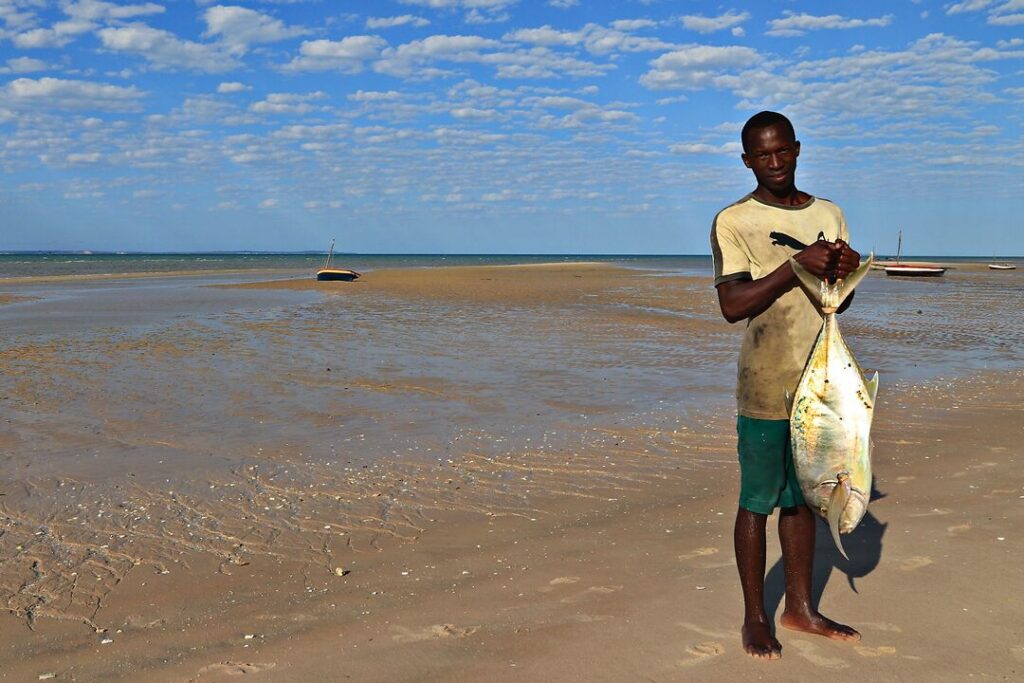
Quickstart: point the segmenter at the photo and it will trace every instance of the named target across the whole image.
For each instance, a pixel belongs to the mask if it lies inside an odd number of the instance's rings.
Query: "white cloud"
[[[252,87],[240,82],[223,82],[218,85],[217,90],[218,93],[223,94],[243,92],[252,90]]]
[[[398,26],[409,25],[417,27],[423,27],[429,25],[430,21],[421,17],[406,14],[406,15],[387,17],[368,17],[365,24],[366,28],[370,29],[385,28],[390,28]]]
[[[28,73],[50,69],[48,64],[44,61],[28,57],[9,58],[6,63],[6,67],[0,67],[0,73]]]
[[[724,46],[693,45],[663,55],[651,61],[652,69],[641,77],[640,82],[647,87],[653,89],[698,89],[721,84],[721,78],[741,69],[752,67],[763,61],[758,52],[750,48],[741,46]]]
[[[263,100],[250,105],[250,111],[257,113],[270,114],[300,114],[312,112],[317,108],[310,103],[326,98],[326,94],[321,91],[305,94],[283,93],[271,93]]]
[[[742,145],[738,142],[729,142],[719,145],[715,145],[704,143],[681,143],[670,145],[669,150],[676,154],[716,154],[733,155],[742,153]]]
[[[0,92],[0,104],[16,108],[64,109],[73,110],[138,111],[140,107],[140,100],[147,94],[133,86],[126,87],[80,80],[69,80],[45,77],[37,80],[29,78],[20,78],[10,82]]]
[[[795,13],[791,11],[785,11],[785,18],[769,20],[770,29],[765,34],[771,36],[784,37],[800,36],[811,30],[838,29],[849,29],[867,27],[886,27],[892,22],[892,14],[870,19],[852,19],[837,15],[817,16],[804,13]]]
[[[66,155],[65,162],[71,165],[84,165],[97,163],[102,160],[102,155],[97,152],[92,152],[88,153],[70,153]]]
[[[80,35],[97,29],[101,22],[114,22],[135,17],[163,13],[166,9],[161,5],[150,3],[127,5],[120,5],[100,0],[77,0],[71,3],[66,0],[62,4],[62,9],[68,19],[54,23],[50,28],[34,28],[14,35],[12,40],[16,46],[24,49],[64,47]]]
[[[573,46],[582,42],[583,36],[581,32],[561,31],[546,25],[539,28],[529,29],[520,29],[507,34],[504,39],[508,40],[546,46]]]
[[[360,90],[355,93],[348,95],[348,99],[356,101],[366,102],[383,101],[394,101],[402,98],[401,92],[393,91],[366,91]]]
[[[262,210],[275,209],[279,204],[279,200],[275,198],[268,198],[263,200],[259,203],[258,208]]]
[[[749,19],[750,14],[746,11],[739,13],[731,10],[723,14],[715,17],[706,17],[699,15],[687,15],[682,17],[681,21],[685,28],[701,33],[711,33],[738,26]]]
[[[992,4],[994,0],[966,0],[966,1],[953,4],[947,8],[947,14],[951,15],[961,13],[977,11],[984,9]]]
[[[303,42],[300,47],[300,55],[281,67],[289,71],[315,71],[334,70],[352,74],[361,72],[367,60],[375,59],[387,45],[386,41],[376,36],[361,35],[347,37],[337,41],[322,39]]]
[[[241,55],[248,51],[251,45],[277,42],[307,34],[309,31],[300,27],[289,27],[279,20],[266,14],[242,7],[218,5],[207,10],[203,17],[207,25],[204,37],[219,37],[232,54]]]
[[[580,5],[579,4],[579,0],[548,0],[548,4],[553,7],[564,9]]]
[[[218,47],[181,39],[172,33],[136,23],[123,28],[106,28],[99,30],[97,34],[106,49],[142,56],[156,69],[173,69],[180,68],[212,73],[224,72],[240,66],[237,61]]]

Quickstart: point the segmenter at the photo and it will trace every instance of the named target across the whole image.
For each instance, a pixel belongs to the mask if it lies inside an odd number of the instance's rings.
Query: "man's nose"
[[[774,169],[781,168],[782,164],[781,156],[773,153],[769,155],[768,160],[768,167]]]

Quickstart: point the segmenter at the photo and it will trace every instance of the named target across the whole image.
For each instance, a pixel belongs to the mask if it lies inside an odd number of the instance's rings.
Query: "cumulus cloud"
[[[715,17],[707,17],[700,15],[686,15],[681,18],[681,22],[685,28],[704,34],[716,32],[738,26],[748,20],[750,16],[749,12],[736,12],[731,10],[723,14]]]
[[[141,109],[140,101],[147,94],[133,86],[126,87],[88,81],[62,79],[45,77],[39,79],[19,78],[7,84],[0,92],[0,105],[16,108],[120,111],[129,112]]]
[[[407,14],[405,15],[386,17],[371,17],[367,18],[365,25],[367,29],[390,28],[398,26],[409,25],[417,27],[423,27],[429,25],[430,21],[424,18]]]
[[[151,3],[122,5],[98,0],[77,0],[62,3],[62,9],[67,19],[56,22],[49,28],[34,28],[16,34],[11,38],[15,45],[23,49],[64,47],[78,36],[96,29],[103,23],[118,23],[123,20],[148,15],[164,13],[165,9],[162,5]],[[7,17],[3,10],[4,4],[0,2],[0,16]]]
[[[675,154],[688,155],[697,155],[716,154],[733,155],[742,153],[742,145],[738,142],[729,142],[719,145],[714,145],[706,143],[681,143],[670,145],[669,150]]]
[[[221,94],[237,93],[251,90],[252,87],[240,82],[221,82],[217,88],[217,92]]]
[[[28,57],[8,58],[5,67],[0,67],[0,73],[28,73],[46,70],[51,67],[45,62],[38,59]]]
[[[387,45],[386,41],[376,36],[361,35],[347,37],[337,41],[322,39],[303,42],[300,47],[300,54],[281,68],[288,71],[320,71],[333,70],[352,74],[361,72],[365,67],[366,61],[376,58]]]
[[[169,32],[153,28],[143,24],[136,23],[122,28],[103,28],[96,33],[107,50],[137,55],[147,60],[156,69],[189,69],[211,73],[218,73],[228,71],[238,67],[239,63],[221,48],[182,39]]]
[[[783,18],[769,21],[769,29],[765,35],[780,37],[789,37],[805,35],[806,31],[832,29],[849,29],[867,27],[886,27],[892,22],[892,14],[870,19],[852,19],[837,15],[817,16],[804,13],[795,13],[791,11],[785,11]]]
[[[693,45],[663,55],[651,61],[652,68],[640,78],[640,82],[647,87],[653,89],[698,89],[722,84],[724,78],[740,70],[752,67],[761,62],[762,58],[756,50],[741,46],[721,46]]]
[[[273,43],[308,34],[309,30],[299,27],[288,27],[281,21],[269,15],[243,7],[218,5],[205,11],[203,18],[207,25],[204,37],[218,37],[227,47],[231,53],[241,55],[248,51],[251,45]]]
[[[273,93],[268,95],[266,99],[252,104],[249,110],[255,113],[272,114],[302,114],[312,112],[317,108],[311,103],[326,98],[326,94],[321,91],[305,94],[283,93]]]

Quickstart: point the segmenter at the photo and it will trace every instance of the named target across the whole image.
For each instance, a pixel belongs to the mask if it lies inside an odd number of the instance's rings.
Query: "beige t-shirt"
[[[808,245],[814,242],[822,232],[830,242],[840,238],[848,242],[846,222],[841,210],[829,200],[814,197],[802,205],[793,207],[768,204],[749,195],[719,212],[712,225],[711,243],[716,285],[732,280],[761,278],[767,276],[802,248],[797,242]],[[795,287],[780,297],[764,312],[748,321],[738,363],[737,399],[739,415],[763,419],[788,419],[785,393],[794,393],[814,342],[822,324],[822,317],[801,287]]]

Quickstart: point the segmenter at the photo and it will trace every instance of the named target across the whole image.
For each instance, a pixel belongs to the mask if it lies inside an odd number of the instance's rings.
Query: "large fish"
[[[850,533],[866,514],[872,483],[870,430],[878,385],[878,374],[867,382],[862,370],[841,336],[836,319],[836,311],[867,273],[873,259],[873,255],[848,277],[831,283],[817,278],[791,259],[792,266],[803,286],[818,303],[824,316],[824,322],[794,394],[790,398],[791,443],[797,478],[807,505],[827,520],[836,545],[844,557],[848,558],[840,540],[840,533]]]

